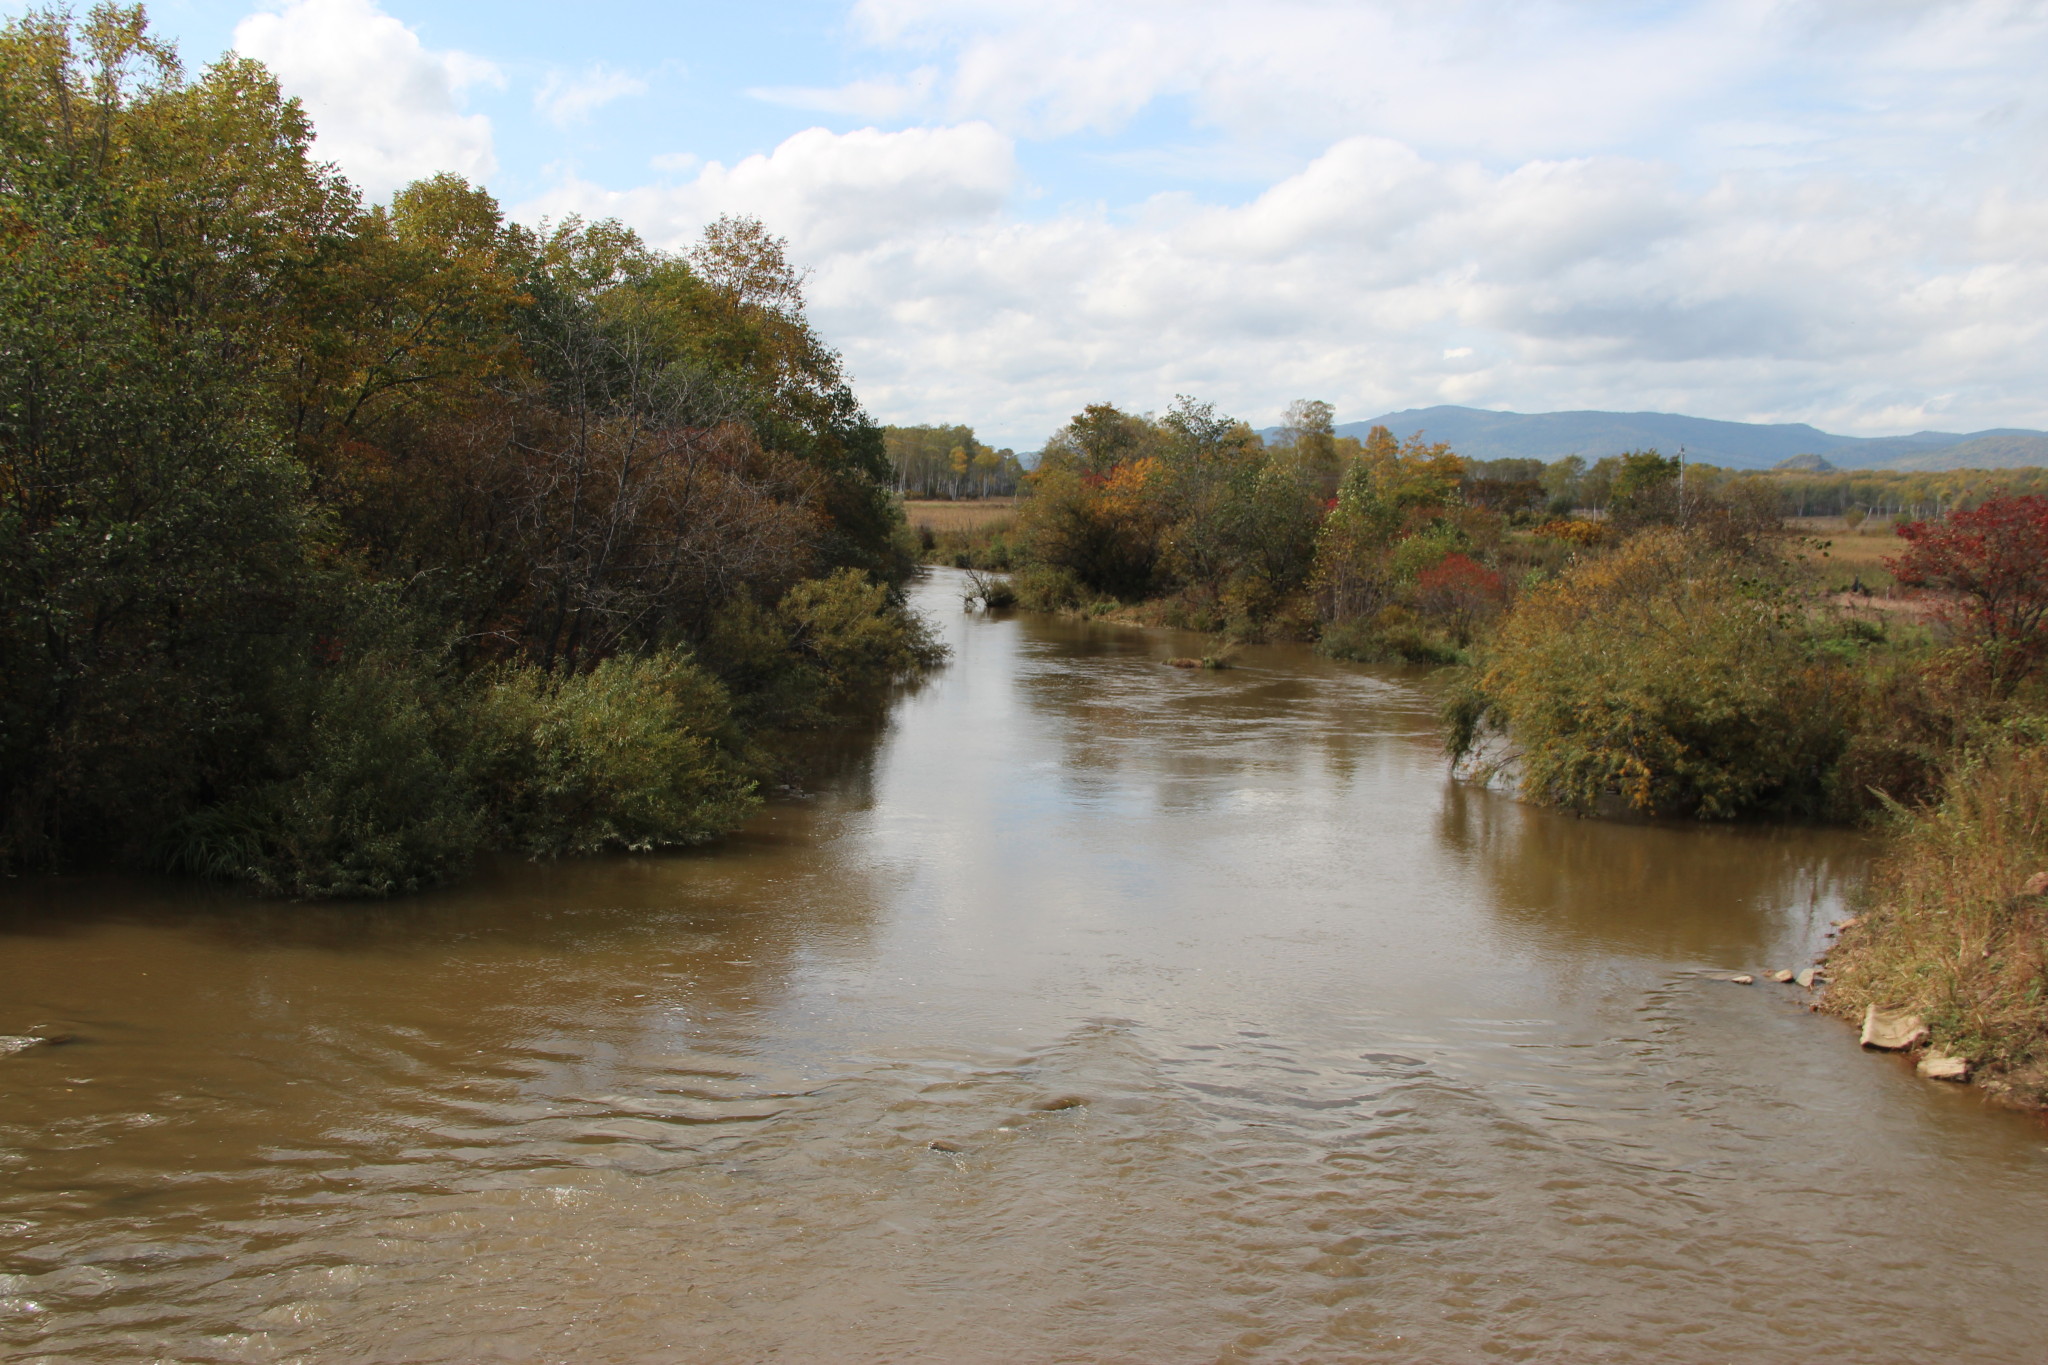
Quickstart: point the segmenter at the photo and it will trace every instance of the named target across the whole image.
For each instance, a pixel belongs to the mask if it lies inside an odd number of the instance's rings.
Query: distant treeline
[[[1875,471],[1739,471],[1688,463],[1685,478],[1702,494],[1742,487],[1746,498],[1759,499],[1782,516],[1886,516],[1907,519],[1942,517],[1951,511],[1975,507],[1991,496],[2048,492],[2048,468],[1927,472]],[[1464,491],[1468,500],[1505,513],[1567,515],[1576,510],[1606,511],[1627,468],[1657,452],[1638,452],[1587,462],[1576,455],[1548,462],[1533,459],[1467,460]],[[1674,457],[1662,457],[1676,469]]]
[[[897,491],[909,497],[957,499],[1015,495],[1025,470],[1011,449],[995,449],[978,442],[970,426],[884,426],[883,433]]]
[[[378,207],[313,154],[314,129],[261,64],[230,55],[192,80],[136,9],[97,5],[86,19],[35,9],[0,29],[0,871],[119,865],[184,868],[298,896],[385,894],[441,880],[490,848],[544,854],[694,843],[734,827],[778,766],[774,735],[857,709],[935,654],[894,591],[912,563],[881,431],[859,408],[833,351],[812,331],[784,245],[752,220],[720,219],[686,257],[652,250],[618,223],[508,224],[490,194],[447,174],[412,184]]]

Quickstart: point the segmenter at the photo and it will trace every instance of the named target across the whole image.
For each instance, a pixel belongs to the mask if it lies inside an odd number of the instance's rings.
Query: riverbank
[[[2003,1104],[2048,1111],[2048,753],[2039,748],[2007,746],[1965,759],[1952,773],[1938,806],[1892,817],[1891,845],[1861,896],[1860,913],[1845,926],[1826,960],[1829,982],[1820,1005],[1833,1015],[1859,1022],[1870,1008],[1923,1019],[1927,1035],[1916,1049],[1966,1060],[1969,1079]]]

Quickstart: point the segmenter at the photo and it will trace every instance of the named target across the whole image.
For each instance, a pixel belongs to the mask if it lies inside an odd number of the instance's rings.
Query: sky
[[[318,147],[376,200],[413,177],[451,169],[489,187],[515,220],[618,216],[659,247],[683,250],[719,212],[758,215],[809,270],[809,311],[878,421],[971,423],[985,440],[1027,451],[1089,401],[1159,411],[1184,392],[1264,426],[1300,397],[1331,401],[1341,422],[1438,402],[1523,411],[1601,408],[1812,424],[1858,436],[2048,423],[2048,0],[1664,0],[778,0],[773,4],[381,0],[163,0],[149,12],[195,68],[231,48],[265,61],[316,120]]]

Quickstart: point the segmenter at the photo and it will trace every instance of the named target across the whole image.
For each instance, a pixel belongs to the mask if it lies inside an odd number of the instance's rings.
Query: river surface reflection
[[[919,588],[956,656],[809,798],[775,804],[726,846],[687,855],[496,867],[454,890],[389,905],[262,906],[195,887],[93,879],[11,884],[0,901],[0,1033],[70,1031],[78,1041],[0,1056],[0,1346],[15,1360],[338,1361],[2040,1361],[2048,1323],[2048,1135],[1856,1048],[1851,1031],[1803,1011],[1792,987],[1734,987],[1708,973],[1802,965],[1862,872],[1868,845],[1844,831],[1683,829],[1570,820],[1446,780],[1426,675],[1334,665],[1293,649],[1254,650],[1224,674],[1163,668],[1188,639],[1042,618],[965,616],[948,572]]]

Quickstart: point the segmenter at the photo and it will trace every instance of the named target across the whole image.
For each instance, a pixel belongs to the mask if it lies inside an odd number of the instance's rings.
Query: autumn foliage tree
[[[1900,584],[1936,593],[1943,616],[1954,626],[1996,690],[2008,692],[2037,670],[2048,651],[2048,496],[1991,497],[1975,508],[1956,512],[1941,522],[1917,521],[1901,525],[1898,532],[1908,548],[1886,562]]]
[[[0,659],[0,869],[102,862],[194,868],[293,894],[382,894],[436,880],[487,846],[546,851],[693,842],[730,825],[752,805],[764,729],[827,719],[833,701],[931,664],[932,648],[892,593],[910,564],[882,438],[804,313],[801,272],[759,221],[723,218],[683,257],[652,250],[618,223],[508,224],[488,192],[447,174],[412,184],[378,207],[312,154],[312,124],[260,64],[230,56],[191,78],[135,8],[100,3],[85,18],[38,10],[0,25]]]

